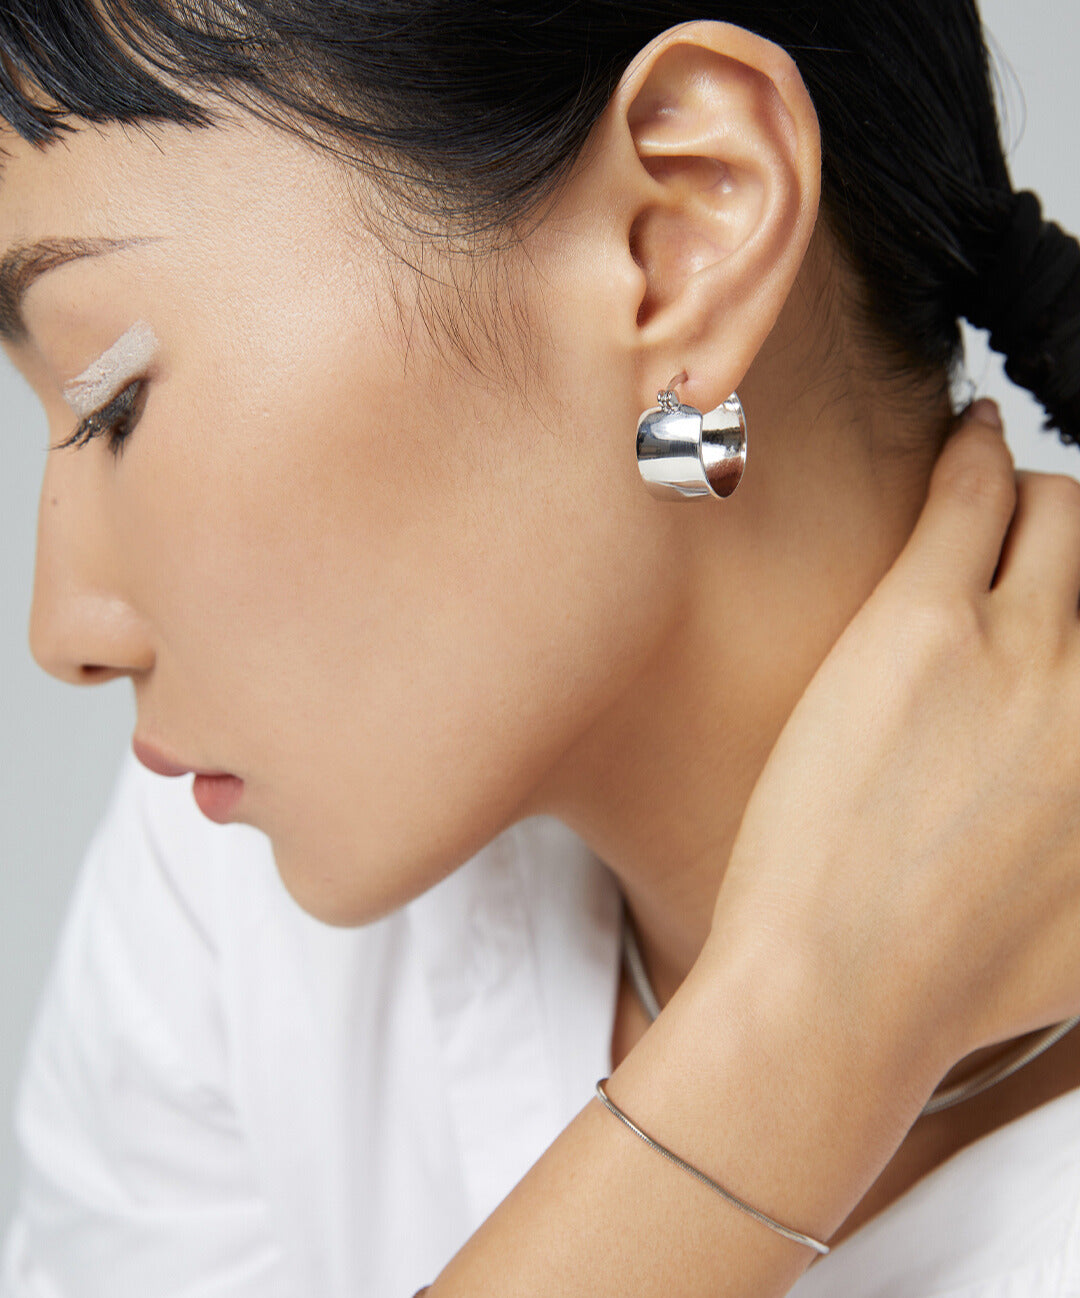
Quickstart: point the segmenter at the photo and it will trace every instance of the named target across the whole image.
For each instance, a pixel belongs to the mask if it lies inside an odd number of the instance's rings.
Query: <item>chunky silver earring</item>
[[[658,393],[658,405],[642,413],[637,426],[637,459],[642,478],[649,492],[659,499],[680,500],[702,496],[725,498],[731,495],[740,483],[745,469],[747,427],[745,413],[736,392],[717,407],[704,414],[695,408],[681,403],[674,389],[688,379],[684,371],[672,379],[665,390]]]

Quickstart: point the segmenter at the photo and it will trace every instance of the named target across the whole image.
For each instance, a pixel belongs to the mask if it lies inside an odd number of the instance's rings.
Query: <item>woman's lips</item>
[[[228,821],[243,792],[244,784],[242,779],[228,773],[198,770],[167,758],[151,745],[140,739],[133,737],[132,748],[135,756],[146,768],[159,775],[173,777],[194,773],[193,794],[198,807],[208,818],[216,823],[224,823]]]
[[[198,807],[207,818],[216,823],[226,823],[231,819],[233,811],[243,792],[244,786],[243,781],[238,777],[230,775],[216,775],[197,774],[193,783],[193,794]]]

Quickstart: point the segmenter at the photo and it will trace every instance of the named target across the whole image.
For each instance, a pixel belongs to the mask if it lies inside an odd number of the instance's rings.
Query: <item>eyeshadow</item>
[[[100,357],[91,364],[81,375],[64,386],[64,398],[79,418],[85,418],[110,400],[146,366],[157,351],[158,341],[150,324],[140,320],[134,324]]]

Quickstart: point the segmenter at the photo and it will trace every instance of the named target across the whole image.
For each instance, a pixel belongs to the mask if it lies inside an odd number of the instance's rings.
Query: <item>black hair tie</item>
[[[1002,235],[991,242],[977,262],[977,273],[967,284],[965,317],[976,327],[990,330],[990,348],[1006,356],[1005,372],[1012,381],[1034,393],[1049,413],[1045,428],[1059,426],[1062,418],[1075,420],[1075,408],[1080,395],[1080,243],[1055,223],[1043,220],[1039,197],[1026,189],[1013,195]]]

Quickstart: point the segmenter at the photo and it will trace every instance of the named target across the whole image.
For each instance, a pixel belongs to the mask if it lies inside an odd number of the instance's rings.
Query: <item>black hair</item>
[[[626,66],[655,35],[682,21],[704,18],[730,21],[778,44],[793,57],[819,116],[822,144],[821,214],[863,286],[865,322],[886,342],[902,371],[954,376],[964,356],[958,316],[991,330],[991,345],[1007,353],[1006,372],[1038,397],[1064,443],[1080,443],[1080,244],[1026,206],[1020,213],[1001,142],[990,60],[975,0],[523,0],[511,6],[486,0],[6,0],[0,11],[0,114],[25,140],[43,145],[59,137],[71,117],[94,122],[170,121],[199,127],[213,124],[197,92],[214,92],[324,144],[333,140],[408,196],[414,211],[478,232],[503,227],[533,210],[565,179]]]

